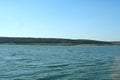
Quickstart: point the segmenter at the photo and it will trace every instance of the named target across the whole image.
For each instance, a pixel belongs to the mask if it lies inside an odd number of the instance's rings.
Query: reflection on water
[[[113,80],[120,80],[120,55],[118,55],[117,57],[116,55],[113,65],[112,72],[112,76]]]
[[[31,45],[33,46],[25,45],[0,45],[0,80],[120,80],[120,55],[120,47],[118,46],[41,46],[35,45],[37,46]]]

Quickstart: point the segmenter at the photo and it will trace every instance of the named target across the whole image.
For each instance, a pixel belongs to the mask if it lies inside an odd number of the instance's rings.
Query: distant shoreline
[[[55,38],[32,38],[18,37],[0,37],[0,44],[15,45],[41,45],[45,46],[43,45],[48,46],[46,45],[51,46],[120,46],[120,42],[115,42],[101,41],[92,40],[82,39],[76,39],[72,40],[74,39],[69,39]]]
[[[120,46],[120,45],[102,45],[90,44],[86,44],[74,45],[65,45],[61,44],[63,45],[59,44],[19,44],[11,43],[13,44],[5,43],[4,44],[0,44],[1,45],[28,45],[32,46],[32,45],[45,46]]]

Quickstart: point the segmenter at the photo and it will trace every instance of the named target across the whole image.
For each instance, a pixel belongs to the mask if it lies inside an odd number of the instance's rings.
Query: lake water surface
[[[49,46],[29,45],[0,45],[0,80],[120,80],[120,46]]]

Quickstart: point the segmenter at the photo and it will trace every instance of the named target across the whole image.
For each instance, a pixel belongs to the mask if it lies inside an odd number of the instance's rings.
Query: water
[[[0,45],[0,80],[120,80],[120,47],[118,46],[47,46],[29,45]]]

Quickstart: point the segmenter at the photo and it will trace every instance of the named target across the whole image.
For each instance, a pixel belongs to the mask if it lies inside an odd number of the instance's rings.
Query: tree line
[[[68,39],[54,38],[31,38],[17,37],[0,37],[0,43],[10,43],[19,44],[23,44],[38,43],[53,44],[69,44],[73,45],[86,44],[96,44],[100,45],[104,44],[102,45],[107,44],[113,44],[110,42],[100,41],[92,40],[80,39],[76,40],[78,39],[74,40],[76,39]]]

